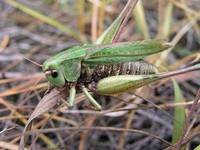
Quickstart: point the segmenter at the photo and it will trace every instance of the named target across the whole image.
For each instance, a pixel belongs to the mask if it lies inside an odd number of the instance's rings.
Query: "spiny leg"
[[[90,102],[93,106],[96,106],[94,107],[98,110],[101,110],[102,109],[100,104],[96,101],[88,91],[88,89],[84,86],[82,86],[82,90],[84,93],[88,98]]]

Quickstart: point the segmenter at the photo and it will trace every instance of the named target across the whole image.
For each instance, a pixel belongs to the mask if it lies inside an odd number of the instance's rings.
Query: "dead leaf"
[[[23,131],[20,142],[19,149],[20,150],[24,150],[25,140],[25,134],[28,129],[29,129],[30,125],[35,118],[36,118],[45,112],[52,108],[61,100],[63,96],[61,92],[54,88],[51,92],[44,96],[37,106],[36,107],[35,109],[29,118],[27,123]]]

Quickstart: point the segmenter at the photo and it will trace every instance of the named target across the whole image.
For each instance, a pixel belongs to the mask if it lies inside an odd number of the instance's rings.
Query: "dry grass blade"
[[[34,82],[32,81],[30,82],[25,83],[27,84],[22,84],[13,88],[7,90],[1,93],[0,92],[0,97],[2,97],[14,95],[21,93],[25,93],[26,92],[35,90],[40,89],[46,88],[48,87],[48,83],[41,83],[36,85],[32,85],[35,84],[35,80]]]
[[[175,47],[176,45],[179,41],[191,28],[191,23],[187,23],[184,27],[183,26],[172,40],[170,43]],[[156,65],[159,66],[161,65],[163,61],[165,61],[167,57],[172,50],[174,48],[168,48],[170,49],[164,52],[160,55],[160,59],[156,62]]]
[[[170,2],[171,2],[177,7],[184,10],[185,11],[191,14],[192,15],[197,16],[195,17],[200,17],[200,15],[199,11],[196,11],[190,8],[184,3],[182,3],[178,1],[174,0],[170,0]]]
[[[65,25],[64,25],[58,21],[54,19],[44,15],[35,10],[15,1],[16,0],[5,0],[5,2],[9,4],[14,7],[15,7],[28,14],[37,19],[41,20],[41,21],[46,23],[54,27],[55,27],[60,30],[74,38],[79,40],[83,40],[83,37],[81,37],[80,33]]]
[[[121,132],[126,132],[142,134],[148,136],[150,136],[164,143],[169,146],[173,146],[172,144],[167,141],[163,139],[158,136],[155,135],[141,130],[133,129],[118,128],[112,127],[101,127],[98,126],[94,127],[77,127],[79,128],[75,127],[71,127],[55,128],[43,129],[31,131],[32,132],[28,132],[25,134],[38,133],[45,133],[61,131],[67,130],[70,131],[75,131],[73,130],[78,131],[91,130],[98,131],[104,131]]]
[[[200,39],[200,29],[198,23],[195,22],[192,24],[194,29],[196,32],[198,36],[199,41]],[[187,17],[190,22],[193,22],[193,15],[187,11],[185,11],[185,13]],[[182,4],[187,5],[186,2],[186,0],[181,0]]]
[[[87,131],[83,131],[83,134],[82,132],[79,146],[79,150],[84,150],[85,148],[84,147],[86,146],[84,146],[86,142],[89,135],[89,130],[85,130]],[[88,117],[84,124],[84,127],[88,127],[88,128],[92,127],[94,123],[97,118],[96,116],[90,115],[92,116],[88,116]]]
[[[6,79],[1,79],[0,80],[0,85],[3,84],[15,82],[21,81],[34,80],[35,80],[35,81],[39,79],[43,79],[44,78],[44,74],[42,73],[36,73],[31,75],[29,74],[24,74],[13,72],[5,72],[5,74],[4,72],[2,76],[0,73],[0,77],[2,78],[4,74],[5,77],[6,75]]]
[[[171,109],[179,106],[188,107],[192,105],[194,101],[189,101],[191,102],[179,103],[170,103],[162,104],[158,105],[154,104],[151,102],[152,105],[150,106],[145,106],[135,107],[135,105],[129,105],[127,108],[127,106],[119,108],[104,110],[100,112],[88,110],[64,110],[66,111],[60,110],[62,113],[69,114],[81,114],[92,115],[90,114],[94,115],[113,117],[120,117],[124,115],[124,111],[128,111],[142,109],[150,109],[155,107],[161,110],[164,109]],[[116,114],[119,112],[123,112],[123,115],[122,113]],[[145,98],[143,98],[140,96],[143,100]],[[146,99],[145,99],[146,101],[148,100]],[[147,101],[150,102],[150,100]],[[197,103],[200,104],[200,102]],[[138,94],[137,96],[139,96]],[[114,114],[111,114],[112,113]],[[170,116],[171,118],[171,115]]]
[[[99,25],[98,35],[101,35],[104,29],[104,25],[105,13],[105,9],[106,3],[104,2],[100,5],[99,12],[99,21],[98,25]]]
[[[91,36],[93,44],[96,40],[97,38],[97,27],[98,17],[98,13],[99,9],[97,5],[98,5],[96,0],[93,4],[92,9],[92,22],[91,20],[92,24],[91,31],[92,35]]]
[[[84,33],[85,29],[85,23],[86,25],[84,14],[85,4],[85,0],[78,0],[76,4],[77,9],[78,13],[78,26],[81,33]]]
[[[18,118],[19,118],[20,121],[24,124],[26,124],[27,120],[26,120],[24,115],[19,112],[18,111],[16,107],[11,103],[7,100],[5,100],[1,98],[0,99],[0,104],[1,104],[7,108],[8,108],[8,111],[9,109],[11,116],[13,114],[14,115]],[[44,135],[41,135],[40,138],[46,143],[50,145],[54,145],[53,144],[49,138]]]
[[[24,150],[25,137],[24,135],[26,131],[29,127],[32,121],[39,116],[53,107],[62,99],[62,97],[60,93],[60,91],[58,91],[55,89],[53,89],[50,93],[44,96],[43,98],[36,107],[35,109],[29,118],[24,129],[23,134],[21,138],[19,148],[20,150]]]
[[[10,39],[8,35],[4,35],[4,36],[1,42],[0,43],[0,53],[3,52],[8,45],[10,41]]]
[[[123,30],[123,27],[124,29],[126,22],[127,24],[128,19],[131,14],[131,13],[136,5],[138,1],[139,0],[129,0],[123,10],[119,16],[120,19],[121,17],[121,23],[120,21],[119,28],[115,31],[117,31],[114,36],[113,41],[113,42],[117,42],[119,40],[119,36],[120,36]]]
[[[0,141],[0,147],[3,149],[14,150],[18,150],[18,145],[6,142],[2,141]],[[26,148],[24,148],[24,150],[29,150]]]
[[[131,110],[129,113],[127,120],[126,119],[125,129],[129,129],[131,127],[135,112],[134,110]],[[120,139],[119,140],[118,148],[121,149],[123,149],[124,145],[126,140],[127,132],[123,132],[121,135]]]
[[[136,20],[137,26],[142,34],[143,34],[145,39],[149,39],[150,38],[148,26],[146,21],[144,9],[142,1],[141,0],[139,1],[138,2],[133,12],[134,16]]]

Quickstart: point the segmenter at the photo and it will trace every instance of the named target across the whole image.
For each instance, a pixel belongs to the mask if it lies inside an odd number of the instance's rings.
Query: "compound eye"
[[[51,75],[54,79],[55,78],[58,76],[58,72],[55,70],[54,69],[51,73]]]

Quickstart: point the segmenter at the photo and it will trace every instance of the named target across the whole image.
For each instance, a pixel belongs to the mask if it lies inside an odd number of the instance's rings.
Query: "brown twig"
[[[124,28],[126,23],[127,23],[128,19],[130,15],[133,10],[133,9],[136,5],[138,1],[139,0],[129,0],[126,5],[124,9],[123,10],[123,11],[120,15],[122,16],[126,14],[125,18],[124,19],[121,23],[120,27],[118,31],[113,39],[113,42],[112,43],[118,42],[119,38],[119,37],[123,31]]]
[[[86,130],[103,131],[121,132],[126,132],[142,134],[148,136],[150,136],[168,145],[173,146],[172,144],[165,140],[151,133],[146,132],[141,130],[135,129],[127,129],[123,128],[107,127],[103,127],[98,126],[94,127],[88,127],[90,128],[84,127],[69,127],[57,128],[53,128],[34,130],[27,132],[26,133],[26,134],[39,133],[44,133],[55,132],[67,130],[68,131],[72,131],[77,130],[81,131]]]

